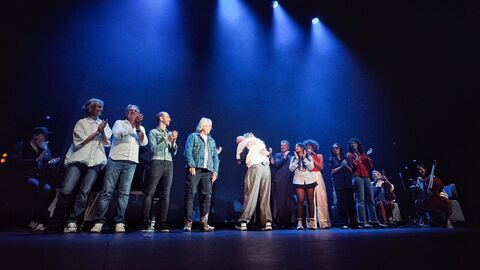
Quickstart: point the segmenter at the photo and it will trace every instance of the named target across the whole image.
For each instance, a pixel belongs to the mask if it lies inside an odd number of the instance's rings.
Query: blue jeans
[[[143,210],[143,215],[144,221],[150,220],[150,215],[152,203],[156,189],[159,189],[159,199],[157,211],[158,215],[154,215],[157,220],[161,223],[165,223],[167,218],[169,203],[170,191],[172,183],[173,173],[173,161],[155,160],[151,160],[150,176],[148,182],[145,189],[145,196]]]
[[[197,192],[198,187],[200,187],[200,211],[201,217],[207,216],[209,211],[211,201],[212,187],[211,177],[212,173],[206,169],[196,168],[196,175],[191,175],[187,170],[187,175],[185,184],[184,209],[185,221],[192,221],[193,205],[194,198]]]
[[[125,212],[128,205],[130,190],[135,170],[137,164],[130,161],[116,160],[109,159],[106,168],[103,186],[99,198],[95,219],[97,223],[106,223],[106,215],[110,201],[118,180],[118,188],[119,192],[114,221],[117,223],[123,223],[125,218]]]
[[[356,196],[357,208],[359,223],[363,224],[367,223],[365,207],[367,209],[369,217],[369,222],[378,223],[378,220],[376,214],[375,205],[372,192],[371,186],[371,182],[370,178],[366,177],[361,177],[353,176],[353,183],[355,190]]]
[[[55,210],[53,215],[54,219],[62,220],[72,204],[73,200],[75,200],[72,211],[68,219],[68,222],[76,222],[86,209],[89,193],[96,180],[97,176],[101,169],[101,165],[90,167],[85,166],[87,165],[78,162],[67,165],[65,176],[58,196],[58,200],[56,204]],[[80,186],[76,198],[74,192],[79,183],[80,181]]]

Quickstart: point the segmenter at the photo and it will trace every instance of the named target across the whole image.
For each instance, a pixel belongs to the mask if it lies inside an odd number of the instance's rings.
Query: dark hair
[[[344,155],[343,150],[340,144],[335,142],[336,143],[331,144],[333,145],[337,145],[339,149],[340,153],[340,158],[343,159],[344,159]],[[334,157],[335,155],[335,154],[333,150],[333,148],[331,149],[331,153]]]
[[[47,128],[43,126],[37,126],[32,129],[31,134],[32,137],[37,135],[42,134],[46,136],[47,136],[52,133],[50,132],[49,132]]]
[[[297,142],[295,145],[295,147],[299,146],[300,147],[304,150],[306,150],[306,148],[305,144],[301,142]]]
[[[348,141],[348,146],[349,152],[354,153],[355,151],[352,146],[352,143],[355,142],[357,143],[358,147],[358,151],[361,155],[362,154],[364,153],[362,144],[359,139],[355,138],[350,138]]]
[[[312,139],[308,139],[302,143],[308,148],[309,145],[312,146],[314,152],[317,153],[319,148],[319,144],[314,140]]]
[[[420,168],[425,168],[423,169],[427,170],[427,167],[423,164],[419,164],[416,166],[417,170]]]
[[[305,171],[306,169],[306,165],[305,165],[303,160],[299,160],[299,165],[298,169],[301,171]],[[295,149],[298,146],[304,150],[308,149],[307,148],[305,144],[301,142],[297,142],[295,145]],[[306,158],[308,159],[309,155],[307,151],[305,157]]]

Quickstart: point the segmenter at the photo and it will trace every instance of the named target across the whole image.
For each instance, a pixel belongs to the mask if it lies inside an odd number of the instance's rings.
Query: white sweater
[[[303,161],[305,165],[305,167],[301,169],[299,165],[299,161],[294,157],[291,158],[289,167],[290,171],[294,172],[293,183],[293,184],[302,185],[306,185],[316,183],[316,178],[313,172],[311,171],[314,167],[313,159],[310,155],[307,160],[305,157]]]

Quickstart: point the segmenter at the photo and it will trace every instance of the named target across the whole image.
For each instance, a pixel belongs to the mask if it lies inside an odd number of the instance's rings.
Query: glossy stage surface
[[[312,231],[276,230],[270,232],[252,231],[218,230],[212,233],[204,233],[196,231],[185,233],[179,230],[173,230],[169,233],[145,233],[134,231],[123,234],[105,233],[99,234],[85,233],[68,234],[52,233],[31,233],[24,231],[0,232],[0,252],[2,260],[2,269],[228,269],[395,269],[480,269],[476,264],[480,256],[479,249],[480,231],[476,229],[458,228],[454,229],[414,228],[398,228],[394,229],[348,230],[337,229]]]

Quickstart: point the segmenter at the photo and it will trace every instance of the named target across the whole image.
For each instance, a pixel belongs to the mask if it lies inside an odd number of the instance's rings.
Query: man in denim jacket
[[[147,231],[153,231],[155,228],[161,232],[170,232],[166,223],[169,206],[170,191],[173,177],[173,156],[176,155],[178,148],[176,142],[179,133],[174,129],[171,133],[167,128],[171,121],[170,115],[166,112],[159,112],[157,115],[158,126],[149,132],[149,137],[150,149],[152,152],[152,157],[149,177],[147,180],[144,192],[145,196],[143,208],[143,229]],[[159,200],[158,207],[155,214],[151,212],[153,198],[157,188],[159,191]],[[157,219],[158,223],[152,222]],[[156,225],[153,228],[152,223]],[[150,218],[153,219],[151,224]]]
[[[185,146],[184,157],[185,155],[187,166],[187,173],[185,187],[185,197],[184,195],[185,205],[184,211],[185,217],[185,222],[184,231],[191,231],[192,224],[193,201],[197,192],[197,188],[200,188],[200,198],[201,230],[207,232],[213,231],[215,227],[208,225],[208,213],[211,201],[212,188],[212,184],[217,179],[219,166],[219,161],[215,141],[210,135],[212,128],[212,121],[207,118],[202,118],[199,122],[196,131],[188,136]]]

